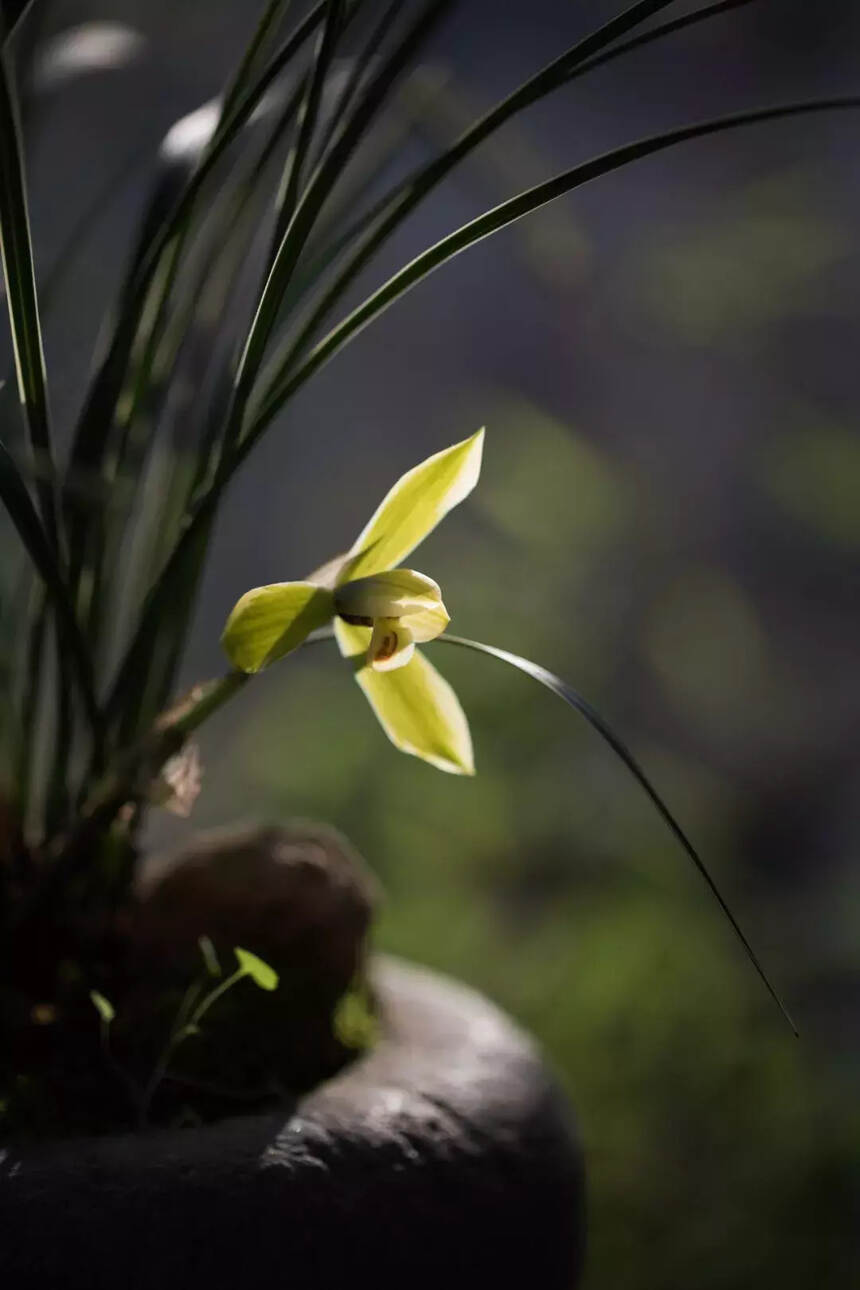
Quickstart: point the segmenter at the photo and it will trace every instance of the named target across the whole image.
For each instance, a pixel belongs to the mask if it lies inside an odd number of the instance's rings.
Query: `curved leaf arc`
[[[797,1038],[799,1032],[788,1010],[771,982],[754,950],[698,852],[627,746],[585,698],[571,686],[549,670],[521,656],[491,645],[465,638],[445,634],[436,639],[441,642],[467,649],[499,660],[527,675],[561,699],[569,706],[579,712],[608,745],[639,784],[702,877],[732,928],[758,975]]]

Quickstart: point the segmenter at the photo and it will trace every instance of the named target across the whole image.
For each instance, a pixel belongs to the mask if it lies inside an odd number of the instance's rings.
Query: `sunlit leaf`
[[[232,664],[241,671],[254,673],[298,647],[311,632],[324,625],[333,615],[333,599],[330,592],[311,583],[296,582],[273,584],[253,589],[240,598],[229,617],[222,636],[222,645]]]
[[[365,664],[356,671],[356,678],[385,732],[396,747],[406,753],[417,756],[444,771],[456,774],[474,774],[473,748],[468,723],[454,690],[421,653],[416,652],[408,664],[394,671],[384,672],[373,671]],[[370,629],[352,626],[336,620],[335,633],[341,653],[348,658],[366,655],[370,637]]]
[[[274,969],[253,953],[239,947],[235,947],[234,951],[240,967],[244,974],[251,977],[255,984],[267,991],[273,991],[277,988],[279,980],[278,975]]]
[[[350,579],[365,577],[395,567],[430,533],[450,510],[466,498],[475,486],[480,474],[484,432],[482,428],[469,438],[432,456],[403,475],[388,493],[351,549],[359,555],[350,570]]]

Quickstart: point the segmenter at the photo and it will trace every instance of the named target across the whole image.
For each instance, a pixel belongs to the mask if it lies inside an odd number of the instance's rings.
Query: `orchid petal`
[[[331,559],[308,574],[304,580],[317,586],[331,590],[348,579],[359,558],[359,553],[350,551],[339,555]]]
[[[407,665],[414,655],[414,637],[400,618],[379,618],[374,621],[371,639],[367,656],[369,664],[374,671],[392,671]]]
[[[298,647],[310,633],[326,624],[335,613],[332,593],[309,582],[271,584],[253,589],[242,596],[230,614],[222,636],[222,645],[233,666],[242,671],[254,673]]]
[[[403,615],[400,620],[402,625],[408,629],[412,637],[417,643],[421,643],[433,640],[444,632],[450,622],[450,618],[443,603],[439,600],[438,604],[415,611],[410,611]]]
[[[421,652],[415,652],[408,664],[394,671],[385,673],[374,670],[365,664],[356,670],[356,678],[385,732],[394,745],[403,752],[417,756],[448,773],[473,775],[474,771],[473,751],[468,723],[454,690]],[[348,659],[366,655],[370,634],[368,628],[354,627],[335,618],[334,631],[341,653]]]
[[[334,594],[337,612],[348,618],[357,617],[375,619],[381,617],[401,617],[410,612],[431,609],[441,604],[441,591],[437,583],[424,575],[408,569],[394,569],[374,575],[349,581],[337,587]]]
[[[389,570],[400,563],[436,526],[451,509],[465,499],[477,483],[480,471],[484,433],[482,429],[469,438],[430,457],[403,475],[388,493],[352,547],[356,557],[347,576],[358,578]]]

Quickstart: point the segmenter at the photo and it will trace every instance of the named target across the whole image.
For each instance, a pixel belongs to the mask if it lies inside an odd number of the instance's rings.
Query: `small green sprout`
[[[238,947],[234,950],[240,970],[235,974],[236,978],[245,975],[249,976],[257,986],[266,991],[273,991],[277,988],[279,981],[278,974],[266,963],[259,957],[248,951]]]
[[[198,943],[205,967],[209,975],[216,978],[221,976],[222,972],[215,948],[211,939],[207,935],[203,935],[198,938]]]
[[[238,966],[232,974],[224,979],[201,999],[204,984],[198,979],[192,983],[181,1002],[165,1046],[140,1099],[139,1116],[141,1124],[145,1124],[154,1094],[167,1073],[175,1052],[184,1041],[201,1033],[201,1021],[215,1003],[244,978],[248,976],[260,989],[273,992],[279,984],[279,978],[274,969],[258,956],[240,947],[233,947]],[[211,976],[221,976],[221,968],[211,939],[205,935],[197,938],[206,972]]]
[[[359,985],[352,985],[341,997],[336,1006],[332,1021],[332,1028],[335,1036],[344,1047],[359,1051],[365,1051],[374,1045],[378,1035],[378,1022],[371,1008],[366,988]]]
[[[347,554],[331,561],[300,582],[271,584],[251,590],[240,598],[229,617],[221,641],[233,666],[245,673],[255,673],[300,646],[310,634],[332,622],[341,655],[356,662],[356,678],[389,739],[401,750],[417,756],[450,773],[474,774],[472,743],[467,721],[453,689],[414,646],[440,636],[449,620],[438,585],[424,574],[397,566],[478,483],[484,437],[482,431],[434,455],[410,470],[392,487]]]
[[[173,1049],[183,1039],[200,1031],[200,1023],[203,1017],[217,1001],[245,977],[249,977],[258,987],[267,991],[276,990],[279,980],[277,973],[258,956],[240,947],[235,947],[234,952],[238,966],[232,974],[224,979],[200,1000],[202,985],[196,981],[190,988],[177,1014],[169,1043]],[[221,975],[221,969],[210,938],[203,936],[198,941],[207,971],[210,975]]]
[[[89,999],[98,1013],[104,1027],[108,1027],[115,1018],[115,1009],[109,1000],[102,994],[94,989],[89,992]]]

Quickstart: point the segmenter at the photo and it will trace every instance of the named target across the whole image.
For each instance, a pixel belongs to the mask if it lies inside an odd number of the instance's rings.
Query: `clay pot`
[[[16,1290],[223,1290],[290,1286],[300,1290],[507,1289],[569,1290],[577,1284],[583,1252],[583,1174],[567,1109],[531,1042],[488,1001],[460,985],[398,961],[376,960],[370,970],[381,1013],[381,1039],[371,1051],[285,1112],[224,1120],[207,1126],[0,1150],[0,1283]]]

